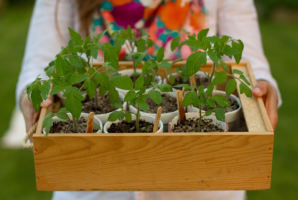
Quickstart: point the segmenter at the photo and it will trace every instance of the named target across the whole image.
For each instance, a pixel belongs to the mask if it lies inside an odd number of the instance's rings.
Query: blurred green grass
[[[297,178],[298,176],[298,135],[294,128],[296,121],[294,115],[298,110],[295,103],[298,102],[298,83],[297,79],[298,69],[297,53],[298,41],[297,37],[298,29],[297,23],[285,23],[264,22],[260,23],[263,40],[265,53],[271,65],[272,73],[277,80],[283,97],[283,105],[279,111],[279,123],[275,135],[273,164],[271,189],[266,191],[248,191],[248,200],[262,200],[266,199],[275,200],[285,199],[290,200],[296,200],[297,196],[298,184]],[[1,109],[0,122],[1,120],[0,133],[0,138],[8,127],[11,113],[15,105],[15,88],[24,52],[25,42],[32,10],[32,6],[26,7],[8,7],[5,13],[0,17],[0,72],[1,76],[0,83],[1,90],[0,95]],[[34,169],[33,156],[31,151],[19,149],[7,149],[0,147],[0,199],[10,200],[21,199],[27,200],[51,199],[51,192],[42,192],[36,191]]]

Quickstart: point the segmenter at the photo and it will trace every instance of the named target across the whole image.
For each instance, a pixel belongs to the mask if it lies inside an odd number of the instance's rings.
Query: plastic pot
[[[94,124],[98,125],[98,127],[99,125],[101,129],[96,132],[97,133],[102,133],[103,126],[101,120],[95,117],[94,118]],[[88,114],[84,113],[81,113],[80,117],[82,117],[86,119],[87,121],[88,119]],[[67,114],[72,121],[72,115],[69,113],[67,113]],[[55,117],[52,118],[54,119],[59,119],[59,118],[55,116]],[[45,127],[43,130],[44,135],[46,133],[45,131]],[[53,132],[52,134],[54,134]]]
[[[141,115],[140,119],[142,119],[148,122],[150,122],[154,124],[155,120],[155,118],[151,116],[147,115],[143,114],[145,115]],[[108,121],[104,126],[104,133],[108,133],[108,131],[107,131],[112,124],[113,123],[118,123],[122,122],[118,120],[114,122],[112,122]],[[159,122],[159,128],[157,132],[155,133],[163,133],[163,124],[161,120]],[[132,120],[135,120],[136,118],[136,116],[134,115],[132,115]]]

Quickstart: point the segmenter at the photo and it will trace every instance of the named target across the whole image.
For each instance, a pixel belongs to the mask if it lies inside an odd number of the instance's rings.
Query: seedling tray
[[[155,191],[204,190],[257,190],[270,189],[274,133],[261,98],[248,98],[242,94],[238,94],[242,103],[244,117],[248,131],[244,132],[208,133],[139,133],[131,134],[127,133],[119,134],[50,134],[46,137],[41,131],[41,125],[47,111],[46,107],[42,108],[37,131],[33,136],[35,169],[37,189],[45,191]],[[246,62],[238,64],[229,61],[228,65],[230,69],[242,70],[253,87],[256,83],[250,64]],[[132,63],[126,62],[120,62],[118,70],[132,68]],[[210,71],[213,64],[209,63],[202,68],[206,71]],[[178,66],[183,66],[183,61],[173,65],[173,70]]]

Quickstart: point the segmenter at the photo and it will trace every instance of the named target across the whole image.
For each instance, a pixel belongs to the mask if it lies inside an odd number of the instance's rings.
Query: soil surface
[[[207,88],[209,84],[208,78],[204,75],[198,74],[200,75],[196,74],[195,76],[197,88],[198,87],[202,85],[205,87],[203,88]],[[179,76],[175,76],[175,83],[172,85],[175,86],[181,84],[190,84],[190,81],[189,80],[185,80]],[[181,90],[183,89],[180,87],[175,87],[176,89]]]
[[[73,120],[68,119],[67,122],[54,121],[53,125],[50,130],[50,133],[75,133],[73,130]],[[86,133],[87,127],[87,125],[83,123],[87,123],[87,120],[85,118],[81,117],[80,119],[77,119],[78,132],[77,133]],[[99,130],[93,129],[93,133],[95,133]]]
[[[232,96],[228,97],[224,96],[228,99],[230,105],[232,106],[225,108],[226,113],[227,112],[231,112],[238,109],[239,107],[239,105],[236,100],[231,97]],[[213,108],[205,106],[201,109],[203,110],[207,110],[205,109],[209,110]],[[215,101],[216,106],[218,106],[218,105]]]
[[[95,113],[93,114],[103,114],[111,112],[117,109],[112,104],[109,98],[109,96],[107,92],[104,96],[102,96],[98,95],[98,103],[99,107],[96,109],[95,99],[91,99],[87,96],[85,100],[82,103],[82,112],[88,113],[93,112]],[[120,101],[121,104],[124,102]]]
[[[197,132],[198,122],[199,118],[188,118],[190,119],[185,119],[187,120],[183,123],[180,123],[180,122],[176,125],[174,125],[173,132]],[[203,117],[201,125],[201,132],[224,132],[224,130],[216,125],[212,124],[213,119],[204,119]]]
[[[112,124],[108,130],[109,133],[136,133],[136,121],[134,120],[133,119],[130,123],[125,120],[124,120],[120,123],[112,123]],[[140,120],[139,124],[140,130],[137,132],[144,133],[148,133],[153,132],[153,124],[144,120]]]
[[[162,113],[166,113],[173,112],[177,110],[177,102],[176,98],[173,97],[169,95],[165,94],[161,94],[162,98],[163,98],[164,102],[159,105],[157,104],[155,104],[153,100],[149,98],[146,99],[146,102],[148,106],[148,111],[145,112],[149,113],[156,113],[159,107],[161,106],[162,108]],[[137,108],[137,105],[133,106]]]
[[[209,85],[209,81],[208,79],[205,75],[197,74],[195,76],[197,88],[198,87],[202,85],[205,87],[203,88],[207,88]]]

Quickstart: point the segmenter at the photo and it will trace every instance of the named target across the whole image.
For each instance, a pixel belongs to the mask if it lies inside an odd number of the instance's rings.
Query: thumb
[[[253,88],[252,92],[255,97],[261,97],[267,94],[268,90],[268,83],[265,81],[258,81],[256,86]]]

